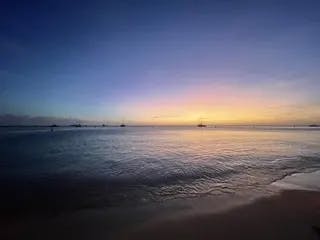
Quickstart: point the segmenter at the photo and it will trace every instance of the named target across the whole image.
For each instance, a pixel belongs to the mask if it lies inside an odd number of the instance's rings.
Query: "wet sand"
[[[114,215],[108,215],[105,211],[97,209],[93,211],[91,210],[80,211],[73,214],[45,219],[44,221],[40,220],[25,219],[17,220],[11,219],[7,221],[1,217],[0,239],[90,239],[94,240],[99,239],[120,239],[124,240],[147,239],[235,239],[304,239],[319,239],[313,226],[320,226],[320,192],[300,190],[285,190],[279,194],[270,197],[259,199],[250,203],[214,213],[188,213],[180,215],[174,214],[169,218],[159,218],[147,221],[136,221],[132,225],[132,219],[128,218],[128,214],[121,217]]]
[[[233,239],[295,239],[299,240],[314,239],[320,239],[316,231],[313,227],[320,227],[320,192],[297,190],[286,190],[280,194],[268,198],[264,198],[243,206],[237,207],[230,210],[218,213],[195,215],[179,218],[150,222],[126,232],[118,239],[154,239]]]

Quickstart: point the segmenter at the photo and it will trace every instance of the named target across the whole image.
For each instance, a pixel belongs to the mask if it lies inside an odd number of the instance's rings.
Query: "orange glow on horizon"
[[[121,112],[135,120],[133,121],[138,124],[167,125],[190,125],[197,124],[202,117],[205,124],[309,124],[315,118],[320,118],[320,111],[317,105],[292,104],[294,99],[300,96],[290,95],[284,91],[282,94],[274,94],[273,90],[263,89],[260,91],[229,86],[209,86],[205,88],[196,88],[174,94],[166,98],[160,97],[157,98],[139,99],[128,104]]]

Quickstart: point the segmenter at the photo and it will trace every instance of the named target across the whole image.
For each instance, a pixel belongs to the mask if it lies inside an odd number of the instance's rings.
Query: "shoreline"
[[[297,239],[320,239],[314,227],[320,228],[320,192],[307,190],[282,190],[278,194],[267,197],[263,197],[252,202],[240,206],[236,206],[227,210],[221,212],[196,214],[182,217],[163,220],[156,220],[147,222],[130,230],[126,233],[113,239],[131,240],[140,239],[224,239]]]
[[[202,207],[201,211],[190,211],[186,208],[186,213],[179,211],[175,214],[174,208],[169,211],[149,214],[147,218],[142,217],[147,211],[138,210],[134,213],[127,212],[120,216],[101,209],[77,211],[71,214],[64,214],[57,217],[40,217],[29,219],[18,219],[8,222],[4,219],[0,222],[0,239],[23,239],[27,238],[34,239],[103,239],[128,240],[145,239],[184,239],[188,240],[201,239],[282,239],[307,239],[313,240],[320,239],[313,227],[320,227],[320,192],[307,190],[290,190],[284,189],[275,194],[254,199],[235,205],[230,205],[216,211],[211,211],[219,201],[211,201],[211,207],[207,204]]]
[[[316,239],[320,239],[320,220],[320,188],[318,183],[320,182],[320,170],[296,173],[284,177],[270,184],[270,188],[275,188],[273,194],[258,197],[232,205],[217,211],[212,211],[208,208],[208,212],[200,211],[191,214],[181,215],[174,218],[160,219],[151,221],[132,229],[128,233],[116,238],[129,240],[142,239],[231,239]]]
[[[178,205],[172,204],[152,212],[147,206],[142,206],[135,210],[123,209],[121,214],[104,209],[82,210],[54,217],[50,216],[44,217],[8,219],[1,218],[0,227],[0,239],[24,239],[28,237],[35,239],[82,239],[113,239],[117,240],[154,239],[241,239],[319,239],[313,226],[320,228],[320,192],[317,184],[320,178],[320,171],[292,174],[268,185],[275,190],[271,195],[252,196],[252,198],[231,196],[225,198],[221,196],[215,196],[207,198],[191,199],[184,199],[182,207],[178,199]]]
[[[272,183],[271,186],[274,186],[281,189],[290,190],[301,190],[312,191],[316,191],[320,192],[320,184],[319,186],[320,180],[320,170],[314,170],[316,171],[304,172],[299,172],[288,175]]]

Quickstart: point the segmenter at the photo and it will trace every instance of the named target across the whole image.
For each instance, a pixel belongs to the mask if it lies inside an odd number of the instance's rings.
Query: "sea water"
[[[1,192],[0,207],[3,214],[13,215],[71,212],[83,209],[129,209],[144,205],[152,205],[178,199],[184,200],[206,196],[220,196],[240,195],[244,193],[267,193],[271,183],[295,173],[313,172],[320,169],[320,131],[316,128],[264,127],[209,127],[205,128],[189,127],[141,127],[65,128],[61,127],[53,129],[37,127],[33,128],[0,128],[0,180]]]

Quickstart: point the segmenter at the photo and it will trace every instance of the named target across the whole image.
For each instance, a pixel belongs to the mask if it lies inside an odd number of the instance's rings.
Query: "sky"
[[[89,122],[112,123],[124,121],[130,124],[197,124],[201,118],[206,124],[311,124],[320,122],[320,13],[320,2],[308,0],[300,1],[263,0],[249,1],[234,0],[224,1],[183,0],[79,1],[58,0],[26,1],[0,1],[0,124],[31,124],[60,122],[64,123],[79,119]]]

